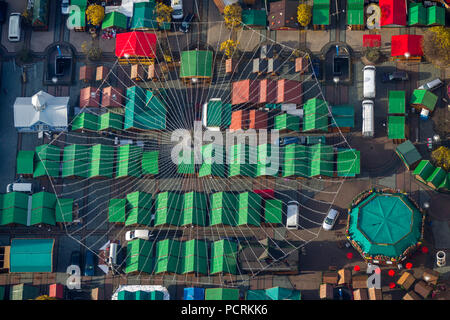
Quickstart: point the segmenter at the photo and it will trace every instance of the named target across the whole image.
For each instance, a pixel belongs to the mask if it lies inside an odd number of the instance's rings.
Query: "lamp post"
[[[58,80],[59,79],[55,76],[53,76],[51,80],[53,84],[57,84]]]

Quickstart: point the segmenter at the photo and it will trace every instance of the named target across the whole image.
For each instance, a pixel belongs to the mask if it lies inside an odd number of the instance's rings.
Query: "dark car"
[[[95,274],[95,255],[92,251],[88,250],[86,250],[85,260],[84,271],[84,275],[87,276],[94,276]]]
[[[8,3],[7,3],[4,1],[0,1],[0,24],[2,24],[6,21],[7,17],[7,13]]]
[[[402,71],[395,71],[397,72],[385,73],[383,75],[382,82],[391,82],[404,81],[408,80],[408,75],[406,72]]]
[[[186,15],[181,23],[180,28],[179,26],[179,31],[184,32],[182,33],[187,33],[190,31],[191,25],[192,22],[195,16],[193,13],[190,13]]]
[[[322,72],[321,63],[320,59],[315,58],[313,59],[312,60],[312,64],[313,72],[316,76],[317,79],[320,80],[322,79]]]
[[[81,256],[80,251],[72,251],[70,261],[70,267],[71,265],[78,266],[80,269],[81,261]]]

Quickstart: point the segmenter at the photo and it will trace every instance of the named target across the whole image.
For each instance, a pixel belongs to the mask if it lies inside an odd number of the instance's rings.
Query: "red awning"
[[[422,35],[396,35],[391,37],[391,56],[403,56],[407,52],[412,56],[423,56],[422,46],[421,41],[422,43]]]
[[[127,53],[131,58],[136,56],[154,58],[156,50],[156,35],[152,33],[140,32],[134,32],[120,33],[116,35],[116,45],[115,52],[116,56],[120,58],[125,56]]]
[[[407,15],[406,8],[406,0],[379,0],[379,5],[381,10],[381,14],[380,25],[383,26],[395,25],[406,26],[407,22],[406,15]]]
[[[363,36],[363,47],[380,47],[381,45],[381,35],[379,34],[366,34],[364,35]]]

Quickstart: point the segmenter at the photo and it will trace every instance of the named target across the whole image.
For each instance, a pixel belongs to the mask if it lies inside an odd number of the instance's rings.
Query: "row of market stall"
[[[170,274],[215,274],[219,273],[230,274],[237,274],[237,258],[238,248],[237,243],[227,240],[220,240],[210,243],[210,249],[207,241],[194,239],[186,241],[179,241],[171,239],[160,240],[156,242],[137,239],[129,242],[127,246],[127,256],[125,273]]]
[[[75,208],[73,199],[65,198],[57,198],[55,194],[43,191],[30,196],[21,192],[12,192],[4,194],[0,194],[0,225],[13,225],[34,226],[43,224],[48,225],[64,224],[73,222],[74,210]]]
[[[244,192],[240,193],[220,192],[209,194],[194,191],[185,193],[180,193],[168,191],[157,193],[154,198],[151,194],[137,191],[126,195],[126,198],[118,198],[110,199],[108,210],[108,221],[117,225],[160,226],[221,226],[225,225],[234,226],[259,226],[263,223],[280,225],[284,223],[284,209],[282,201],[278,199],[266,199],[256,192]]]

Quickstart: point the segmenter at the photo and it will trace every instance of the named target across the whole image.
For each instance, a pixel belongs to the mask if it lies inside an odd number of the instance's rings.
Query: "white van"
[[[375,66],[365,66],[363,70],[363,97],[372,99],[376,97],[376,92],[375,85],[376,87],[375,80],[376,70]]]
[[[9,41],[14,42],[19,42],[21,38],[21,24],[20,26],[21,18],[21,14],[19,13],[11,13],[9,20],[8,39]]]
[[[6,193],[13,192],[20,192],[31,193],[32,191],[32,183],[10,183],[12,184],[8,184],[6,188]]]
[[[440,87],[444,84],[442,80],[438,78],[433,80],[418,87],[418,89],[424,89],[429,90],[431,91],[436,89]]]
[[[289,229],[298,229],[299,219],[299,203],[296,201],[289,201],[287,207],[287,213],[286,228]]]
[[[109,255],[108,260],[110,265],[115,265],[117,264],[117,260],[118,244],[114,242],[111,242],[109,246]]]
[[[374,104],[372,100],[364,100],[362,103],[362,136],[365,137],[373,137],[374,135]]]

